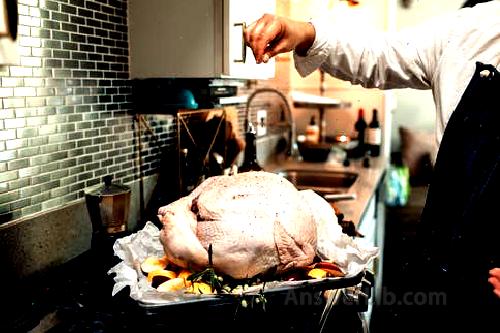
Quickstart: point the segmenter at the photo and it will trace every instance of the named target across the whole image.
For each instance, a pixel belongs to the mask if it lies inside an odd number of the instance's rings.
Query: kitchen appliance
[[[92,222],[93,234],[103,234],[110,235],[122,233],[127,231],[127,227],[130,203],[131,189],[124,185],[112,183],[112,176],[103,177],[104,185],[89,190],[85,192],[86,205]]]

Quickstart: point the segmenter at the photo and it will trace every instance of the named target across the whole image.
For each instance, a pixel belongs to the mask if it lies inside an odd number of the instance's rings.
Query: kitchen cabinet
[[[237,0],[129,0],[130,71],[132,78],[158,78],[162,77],[203,78],[266,79],[274,77],[275,65],[274,60],[266,64],[256,64],[252,51],[244,43],[243,32],[246,26],[259,18],[265,13],[276,13],[276,2],[272,0],[257,0],[251,1]]]
[[[379,250],[379,255],[371,264],[369,268],[375,273],[375,278],[373,290],[373,297],[370,298],[369,302],[369,306],[365,316],[366,321],[369,323],[374,303],[377,304],[381,304],[382,297],[383,265],[383,255],[385,239],[384,240],[385,230],[385,210],[383,197],[384,183],[384,179],[383,177],[373,195],[368,202],[366,209],[358,225],[358,231],[365,236],[359,241],[369,246],[376,246]]]

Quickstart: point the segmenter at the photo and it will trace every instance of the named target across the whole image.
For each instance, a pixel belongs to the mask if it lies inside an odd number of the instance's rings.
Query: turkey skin
[[[308,192],[306,196],[287,180],[279,175],[263,171],[253,171],[230,176],[217,176],[209,178],[196,188],[189,195],[159,209],[159,218],[163,225],[160,235],[160,239],[168,259],[183,268],[202,269],[208,266],[208,248],[211,243],[213,251],[212,259],[214,270],[237,279],[249,278],[262,273],[271,272],[280,273],[295,267],[305,266],[312,263],[316,255],[318,215],[310,201],[321,200],[333,212],[328,203],[314,193]]]

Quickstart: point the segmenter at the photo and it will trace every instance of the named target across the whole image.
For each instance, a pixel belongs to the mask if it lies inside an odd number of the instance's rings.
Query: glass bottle
[[[382,139],[380,123],[378,119],[378,113],[377,109],[373,109],[372,119],[369,124],[367,130],[366,134],[366,138],[367,148],[369,151],[370,156],[376,157],[380,155],[381,143],[381,137]]]
[[[358,111],[358,116],[356,121],[354,125],[356,138],[358,141],[358,153],[362,156],[363,156],[366,149],[365,134],[367,126],[368,126],[364,116],[365,111],[363,108],[359,108]]]
[[[262,167],[258,163],[257,159],[256,138],[256,131],[254,126],[250,123],[247,131],[245,135],[245,140],[246,142],[244,156],[244,160],[240,168],[239,167],[239,172],[258,171],[262,170]]]

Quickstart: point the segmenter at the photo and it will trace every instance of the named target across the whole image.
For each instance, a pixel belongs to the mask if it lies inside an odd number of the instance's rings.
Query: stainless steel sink
[[[345,194],[354,183],[358,177],[357,173],[345,171],[323,171],[299,169],[287,169],[276,172],[285,178],[295,185],[299,189],[311,189],[315,191],[319,194],[327,195],[336,194]]]

